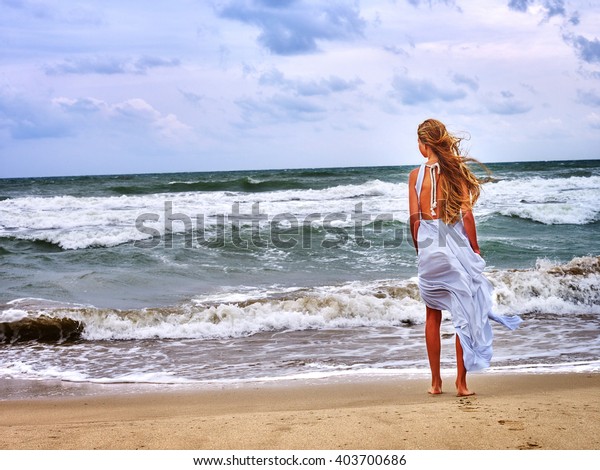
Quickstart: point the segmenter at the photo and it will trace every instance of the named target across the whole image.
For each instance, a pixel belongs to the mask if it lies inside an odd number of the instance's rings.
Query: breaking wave
[[[186,338],[207,339],[249,336],[260,332],[363,327],[409,326],[424,323],[424,306],[421,302],[416,278],[396,281],[354,282],[341,285],[302,289],[237,291],[196,298],[181,305],[133,310],[106,309],[87,306],[64,304],[37,299],[17,299],[6,305],[0,316],[0,342],[11,343],[34,340],[59,342],[81,340],[181,339]],[[600,257],[576,258],[565,264],[555,264],[541,259],[535,269],[525,270],[499,270],[486,273],[494,287],[496,309],[503,314],[525,314],[536,313],[558,315],[600,314]],[[449,319],[448,313],[444,311],[444,318]]]

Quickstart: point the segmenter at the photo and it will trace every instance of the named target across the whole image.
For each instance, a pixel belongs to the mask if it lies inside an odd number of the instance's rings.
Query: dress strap
[[[434,217],[436,215],[437,201],[437,183],[436,168],[438,176],[440,173],[440,166],[437,162],[431,165],[427,165],[424,163],[420,166],[415,187],[416,190],[420,216],[421,216],[420,196],[424,177],[425,173],[425,169],[428,168],[430,172],[431,186],[431,196],[430,203],[431,213]]]
[[[440,166],[438,162],[431,165],[427,165],[430,171],[431,187],[431,194],[430,203],[431,213],[434,217],[436,214],[435,210],[437,207],[437,180],[435,171],[437,167],[437,174],[440,175]]]
[[[421,164],[415,186],[416,191],[419,210],[419,215],[421,219],[421,217],[420,195],[425,172],[425,168],[426,166],[424,162],[423,164]]]

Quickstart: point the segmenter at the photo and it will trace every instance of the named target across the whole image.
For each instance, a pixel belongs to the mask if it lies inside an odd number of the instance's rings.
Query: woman
[[[480,254],[472,208],[480,195],[480,183],[465,163],[476,160],[460,156],[460,146],[461,139],[450,134],[443,123],[430,118],[418,126],[418,139],[419,149],[426,161],[419,168],[412,171],[409,177],[409,201],[411,234],[418,254],[419,289],[426,306],[426,320],[425,333],[427,350],[432,377],[430,394],[442,394],[442,381],[440,373],[440,359],[441,345],[440,336],[441,310],[449,310],[456,333],[457,378],[455,383],[458,397],[472,395],[467,385],[466,372],[488,368],[492,355],[492,343],[493,335],[489,319],[493,319],[514,330],[522,320],[518,316],[509,317],[497,316],[492,311],[492,286],[482,273],[486,264]]]

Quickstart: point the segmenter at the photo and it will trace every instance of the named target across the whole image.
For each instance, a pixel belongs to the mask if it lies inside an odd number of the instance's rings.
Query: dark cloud
[[[33,2],[22,0],[0,0],[0,5],[28,14],[33,17],[41,19],[45,19],[52,18],[54,14],[53,10],[47,5],[41,3]]]
[[[61,115],[61,111],[43,102],[38,102],[32,99],[10,93],[0,90],[0,129],[5,129],[13,139],[22,140],[65,137],[71,134],[67,120]]]
[[[176,67],[180,65],[180,60],[175,58],[176,59],[166,59],[158,57],[148,56],[142,56],[137,59],[133,61],[133,67],[136,72],[144,73],[148,70],[152,68],[163,67]]]
[[[402,103],[408,105],[414,105],[427,102],[438,101],[453,101],[465,98],[468,94],[461,88],[440,88],[432,82],[425,79],[420,80],[398,75],[393,78],[391,96]]]
[[[587,119],[589,126],[594,129],[600,129],[600,116],[594,113],[592,113]]]
[[[473,91],[477,91],[479,89],[479,85],[476,79],[471,78],[461,74],[454,74],[452,78],[453,83],[454,83],[458,85],[464,85]]]
[[[418,7],[423,4],[425,4],[431,7],[435,4],[444,4],[450,6],[456,6],[456,2],[453,0],[407,0],[408,3],[416,7]]]
[[[546,9],[547,13],[547,17],[560,16],[566,16],[566,11],[565,9],[564,0],[546,0],[541,3]]]
[[[446,5],[448,7],[453,7],[457,11],[461,13],[463,12],[462,8],[456,4],[456,0],[406,0],[409,4],[417,8],[421,6],[421,5],[425,5],[431,8],[438,4],[442,5]]]
[[[600,94],[599,94],[592,90],[585,91],[581,90],[577,90],[578,97],[578,101],[581,103],[589,106],[600,107]]]
[[[301,97],[293,97],[282,95],[275,95],[265,99],[244,98],[235,102],[242,109],[242,117],[245,124],[241,127],[255,126],[261,124],[276,124],[284,122],[313,121],[317,121],[325,119],[326,109],[308,99]]]
[[[589,79],[600,80],[600,71],[598,71],[588,70],[583,67],[580,66],[577,72],[578,74],[586,79]]]
[[[545,11],[545,18],[548,19],[558,15],[564,17],[567,15],[564,0],[510,0],[508,3],[508,7],[513,10],[523,12],[527,11],[528,7],[537,3],[543,7]]]
[[[521,82],[520,85],[526,90],[532,94],[537,94],[537,92],[535,88],[530,84]]]
[[[55,102],[62,110],[71,113],[86,115],[93,114],[102,111],[104,107],[101,101],[90,98],[81,98],[73,100],[60,99]]]
[[[105,75],[120,74],[135,74],[142,75],[147,73],[151,69],[159,67],[174,67],[180,64],[179,59],[165,59],[157,57],[143,56],[136,58],[98,57],[90,57],[71,59],[52,65],[46,65],[44,69],[47,75],[83,74],[101,74]]]
[[[576,26],[580,23],[580,15],[578,11],[568,12],[565,6],[565,0],[509,0],[508,7],[513,10],[523,12],[527,11],[528,7],[535,4],[541,5],[545,12],[545,21],[555,16],[564,17],[564,22],[563,27],[565,31],[569,25]],[[569,44],[573,46],[577,55],[584,61],[589,63],[600,62],[600,42],[596,37],[592,40],[586,38],[580,35],[575,35],[572,33],[567,32],[563,34],[563,39]]]
[[[570,19],[569,17],[569,22],[573,25],[575,26],[579,24],[580,23],[580,19],[579,12],[576,11],[572,13]]]
[[[218,11],[219,16],[257,26],[261,31],[258,37],[259,43],[275,54],[284,55],[290,55],[317,52],[318,48],[317,41],[322,40],[347,40],[362,36],[366,23],[360,16],[359,8],[351,4],[334,2],[326,2],[306,3],[298,1],[288,1],[282,2],[262,0],[232,0]]]
[[[490,95],[484,102],[489,112],[496,114],[506,115],[521,114],[525,113],[531,110],[532,106],[516,98],[514,94],[511,91],[506,90],[499,92],[499,96]]]
[[[341,92],[354,90],[364,82],[358,78],[351,80],[345,80],[336,76],[331,76],[328,78],[317,80],[294,80],[286,78],[283,73],[276,69],[270,71],[261,75],[258,82],[262,85],[276,86],[291,91],[297,95],[302,96],[314,96],[321,95],[323,96]]]
[[[0,0],[0,6],[7,7],[20,16],[31,18],[35,20],[50,21],[61,23],[87,25],[97,25],[102,23],[101,17],[91,7],[80,4],[69,5],[68,2],[63,2],[68,5],[59,5],[57,1],[53,4],[49,2],[22,0]]]
[[[268,72],[263,73],[259,78],[259,83],[262,85],[275,85],[280,86],[286,84],[288,81],[282,72],[276,69],[273,69]]]
[[[197,94],[192,92],[188,92],[184,90],[180,89],[178,89],[178,90],[186,100],[196,106],[200,105],[202,101],[204,101],[206,97],[203,95]]]
[[[388,45],[383,47],[384,50],[391,53],[395,55],[408,57],[410,55],[404,49],[394,45]]]
[[[590,40],[583,36],[565,35],[564,37],[565,41],[573,46],[578,56],[584,61],[588,63],[600,63],[600,40],[597,38]]]
[[[528,6],[533,3],[533,0],[510,0],[508,4],[509,8],[514,10],[523,12],[527,10]]]

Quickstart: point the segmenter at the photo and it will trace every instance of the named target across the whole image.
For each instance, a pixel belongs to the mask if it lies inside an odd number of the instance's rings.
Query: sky
[[[600,2],[579,0],[374,0],[370,1],[252,0],[191,1],[93,0],[82,1],[0,0],[0,177],[12,177],[357,166],[411,165],[420,163],[416,133],[417,124],[428,118],[439,118],[454,132],[468,138],[463,145],[469,155],[485,162],[600,158]]]

